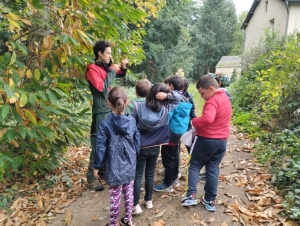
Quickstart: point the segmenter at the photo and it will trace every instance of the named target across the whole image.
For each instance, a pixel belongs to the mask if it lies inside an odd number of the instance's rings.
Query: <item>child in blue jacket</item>
[[[125,204],[125,216],[121,220],[121,225],[133,225],[132,219],[133,197],[133,189],[137,156],[140,148],[140,136],[136,126],[136,122],[132,116],[128,114],[124,114],[124,110],[127,103],[127,96],[126,91],[123,87],[117,86],[110,91],[108,95],[108,106],[112,109],[112,113],[100,123],[97,135],[96,148],[93,167],[94,167],[94,176],[98,178],[98,171],[105,158],[106,163],[104,179],[109,186],[110,197],[110,223],[105,226],[117,226],[120,209],[121,194],[123,189]]]

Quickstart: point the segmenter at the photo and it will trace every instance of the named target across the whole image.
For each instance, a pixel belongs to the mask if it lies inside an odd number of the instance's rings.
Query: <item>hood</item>
[[[118,114],[112,114],[112,122],[117,133],[124,135],[129,135],[134,133],[136,129],[135,130],[135,125],[136,124],[132,123],[132,117],[128,114],[116,115]]]
[[[155,127],[159,127],[165,120],[168,116],[168,113],[166,108],[164,107],[161,108],[159,112],[155,112],[148,108],[145,103],[138,103],[138,116],[142,125],[145,129],[150,129]]]

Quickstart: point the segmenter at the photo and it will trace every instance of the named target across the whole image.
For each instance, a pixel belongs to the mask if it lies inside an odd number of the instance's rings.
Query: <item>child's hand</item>
[[[99,178],[98,172],[100,171],[98,169],[94,169],[94,176],[97,178]]]
[[[165,100],[166,98],[167,100],[167,93],[162,92],[158,92],[156,95],[156,99],[160,100],[161,101]]]
[[[120,69],[119,65],[116,64],[112,64],[110,67],[110,69],[116,71]]]

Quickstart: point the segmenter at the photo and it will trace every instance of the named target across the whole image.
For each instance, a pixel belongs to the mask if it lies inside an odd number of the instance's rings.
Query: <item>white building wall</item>
[[[300,2],[289,2],[290,15],[288,21],[288,26],[287,33],[292,33],[296,31],[300,31]]]
[[[261,0],[259,4],[257,5],[256,9],[245,30],[246,31],[245,48],[246,49],[251,46],[256,45],[264,35],[267,28],[274,29],[280,31],[280,33],[285,34],[286,30],[287,16],[287,10],[284,1],[276,0]]]

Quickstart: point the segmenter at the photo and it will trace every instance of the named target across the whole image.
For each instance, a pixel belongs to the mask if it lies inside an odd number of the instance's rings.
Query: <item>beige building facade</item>
[[[256,45],[261,39],[264,35],[267,29],[278,31],[282,35],[286,35],[294,32],[295,31],[300,31],[300,0],[290,0],[292,1],[284,0],[254,0],[252,5],[241,28],[245,30],[245,43],[244,48],[245,50],[250,47]]]
[[[242,60],[240,56],[223,56],[216,66],[216,74],[223,74],[227,75],[230,80],[234,71],[236,72],[238,77],[239,77],[241,73],[242,63],[241,65]]]

